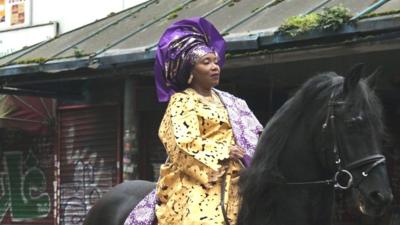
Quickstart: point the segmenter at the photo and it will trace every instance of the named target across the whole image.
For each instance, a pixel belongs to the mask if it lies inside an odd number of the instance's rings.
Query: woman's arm
[[[199,127],[199,121],[195,109],[195,104],[189,95],[183,94],[176,94],[171,99],[166,114],[168,118],[164,118],[159,131],[160,138],[165,140],[174,139],[174,144],[165,142],[168,153],[173,161],[183,172],[199,181],[200,183],[205,184],[215,181],[215,178],[221,173],[220,168],[221,168],[220,161],[229,158],[229,151],[228,149],[230,144],[226,141],[218,142],[211,139],[202,138]]]

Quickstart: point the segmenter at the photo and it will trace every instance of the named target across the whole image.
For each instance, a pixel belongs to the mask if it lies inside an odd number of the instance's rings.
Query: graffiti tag
[[[5,152],[3,159],[4,172],[0,173],[0,221],[2,221],[6,213],[9,211],[13,221],[24,221],[38,219],[47,217],[51,211],[51,202],[49,194],[46,192],[47,186],[46,178],[44,172],[37,167],[38,162],[32,152],[30,151],[24,162],[21,152]]]

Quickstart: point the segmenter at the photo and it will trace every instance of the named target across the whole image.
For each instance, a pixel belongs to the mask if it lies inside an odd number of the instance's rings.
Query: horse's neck
[[[290,225],[294,224],[299,225],[330,225],[332,220],[332,216],[334,196],[332,189],[333,188],[320,186],[318,187],[289,187],[277,189],[277,194],[280,200],[276,202],[276,211],[272,218],[272,224],[283,225]]]
[[[313,132],[306,120],[299,120],[297,126],[292,129],[292,134],[287,141],[285,148],[281,154],[279,163],[281,170],[283,174],[289,181],[296,182],[308,181],[312,180],[325,179],[327,175],[325,174],[319,159],[319,154],[318,156],[319,149],[314,149],[313,136]]]
[[[293,224],[300,225],[326,225],[330,224],[332,213],[334,195],[332,186],[315,185],[295,186],[289,186],[282,188],[278,188],[276,191],[280,198],[275,202],[277,207],[275,216],[276,224],[285,225],[289,225]],[[318,154],[319,149],[314,149],[313,137],[313,133],[309,123],[302,119],[292,131],[293,134],[288,141],[280,158],[280,166],[283,174],[288,182],[300,182],[313,181],[327,179],[329,173],[325,171],[320,162]]]

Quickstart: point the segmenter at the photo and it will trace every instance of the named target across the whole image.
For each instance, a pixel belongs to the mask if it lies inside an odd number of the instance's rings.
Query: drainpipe
[[[136,82],[133,78],[129,77],[125,79],[124,88],[124,108],[123,113],[124,123],[123,152],[123,180],[132,180],[139,179],[138,162],[139,155],[138,136],[138,112],[136,111],[137,99],[136,86]]]
[[[269,85],[268,108],[268,117],[269,115],[268,121],[273,116],[275,112],[274,111],[274,81],[271,75],[269,77]]]

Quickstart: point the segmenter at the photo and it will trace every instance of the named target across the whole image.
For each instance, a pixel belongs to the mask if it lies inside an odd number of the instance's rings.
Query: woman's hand
[[[209,175],[209,182],[211,183],[216,182],[219,178],[223,176],[225,172],[225,168],[226,167],[222,166],[217,170],[219,171],[212,171]]]
[[[242,148],[237,145],[234,145],[230,147],[230,158],[233,159],[239,160],[242,159],[245,153],[245,152]]]
[[[206,187],[208,189],[212,188],[214,184],[218,181],[218,179],[224,175],[226,168],[224,166],[220,166],[222,167],[217,170],[219,171],[213,171],[212,169],[212,171],[208,173],[209,178],[209,182],[203,186]]]

